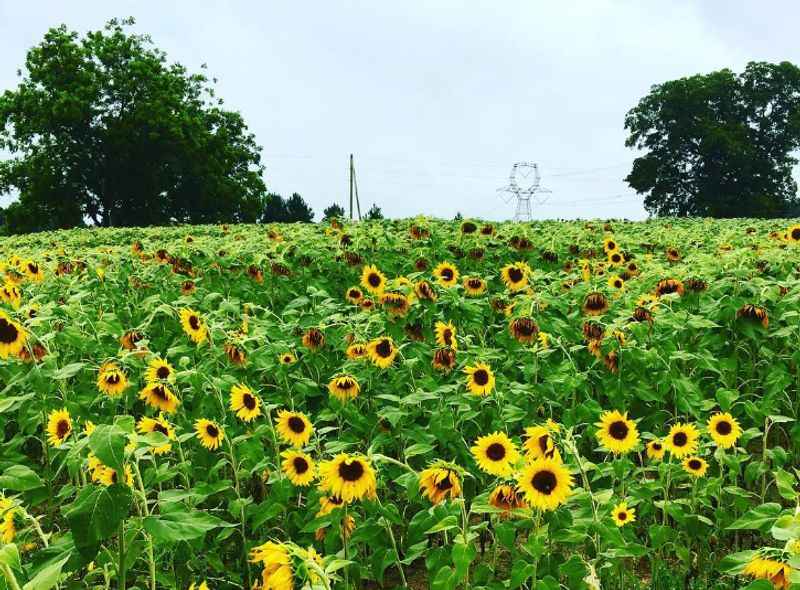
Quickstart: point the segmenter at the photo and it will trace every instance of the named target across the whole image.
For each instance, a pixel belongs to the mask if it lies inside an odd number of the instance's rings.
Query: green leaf
[[[17,546],[13,543],[11,543],[0,546],[0,565],[7,566],[14,570],[21,571],[21,565],[19,553]]]
[[[44,485],[38,474],[28,467],[23,465],[13,465],[4,471],[0,479],[0,489],[5,489],[17,491],[26,491],[36,489]]]
[[[775,472],[775,478],[778,491],[781,496],[782,497],[787,500],[794,501],[797,496],[796,485],[797,483],[794,475],[782,469],[778,468]]]
[[[69,555],[61,560],[46,567],[37,573],[36,576],[23,586],[23,590],[49,590],[57,584],[61,575],[62,569],[65,563],[69,560]]]
[[[76,362],[65,366],[53,372],[52,378],[56,380],[67,379],[77,374],[86,364],[82,362]]]
[[[771,534],[776,540],[785,541],[796,538],[800,538],[800,516],[792,515],[784,515],[776,520],[771,530]]]
[[[127,435],[124,430],[115,425],[98,425],[92,433],[89,439],[89,446],[93,453],[104,465],[113,469],[119,474],[124,473],[124,449],[127,443]]]
[[[184,512],[174,512],[145,518],[143,524],[148,533],[159,543],[174,543],[180,541],[186,541],[199,538],[209,531],[221,527],[229,527],[236,526],[226,522],[219,518],[203,512],[190,513]]]
[[[448,515],[432,527],[426,531],[426,534],[431,534],[448,530],[458,527],[458,521],[457,517],[452,515]]]
[[[406,459],[417,455],[422,455],[427,453],[433,450],[433,446],[429,444],[425,443],[417,443],[413,444],[406,448],[405,453]]]
[[[82,489],[74,502],[63,510],[64,515],[67,520],[75,540],[75,544],[85,557],[95,554],[99,543],[115,534],[121,521],[127,517],[132,500],[131,490],[121,483],[106,487],[100,486],[88,486]]]
[[[34,397],[35,394],[26,394],[26,395],[11,397],[6,397],[0,401],[0,414],[12,410],[16,409],[18,405],[27,400]]]
[[[782,509],[780,505],[776,503],[766,503],[752,509],[726,528],[733,530],[738,529],[756,529],[765,532],[776,520]]]

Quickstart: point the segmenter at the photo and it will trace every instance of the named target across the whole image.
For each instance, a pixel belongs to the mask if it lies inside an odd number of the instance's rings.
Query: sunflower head
[[[529,317],[519,317],[512,319],[509,323],[509,331],[512,337],[522,344],[529,344],[535,340],[539,332],[539,327],[535,320]]]
[[[439,348],[434,353],[432,364],[435,370],[445,373],[449,373],[455,367],[456,361],[456,351],[449,348]]]
[[[73,428],[71,418],[69,412],[65,409],[51,411],[49,415],[47,424],[48,440],[52,446],[59,446],[64,443],[71,433]]]
[[[604,313],[609,309],[609,304],[608,300],[604,294],[596,291],[588,294],[585,298],[582,307],[585,314],[592,316],[602,315]]]
[[[410,301],[406,295],[395,291],[381,293],[379,301],[389,315],[392,317],[404,317],[408,312],[410,308]]]
[[[484,396],[489,395],[495,386],[495,377],[489,365],[484,363],[479,362],[474,365],[465,367],[464,371],[467,375],[467,386],[471,393],[475,395]]]
[[[177,406],[180,405],[180,401],[177,397],[166,384],[156,382],[150,383],[140,391],[139,398],[143,400],[150,406],[160,411],[171,414],[177,410]]]
[[[355,398],[360,394],[360,386],[358,381],[355,377],[348,375],[340,375],[331,379],[328,385],[329,394],[342,402],[346,402]]]
[[[386,276],[374,265],[368,265],[363,267],[361,277],[361,286],[373,295],[380,295],[385,287],[386,281]]]
[[[664,457],[665,449],[663,442],[657,439],[651,441],[647,443],[646,448],[646,454],[649,459],[654,460],[660,460]]]
[[[381,368],[387,368],[392,364],[398,352],[396,347],[392,338],[387,336],[383,336],[370,341],[367,345],[367,351],[371,362]]]
[[[175,372],[173,368],[168,362],[161,358],[156,357],[149,362],[145,377],[146,381],[150,383],[159,382],[166,382],[170,384],[175,382]]]
[[[667,278],[659,281],[656,286],[654,293],[656,297],[661,297],[665,295],[674,294],[681,296],[684,294],[684,286],[681,281],[673,278]]]
[[[351,303],[357,305],[361,302],[364,296],[362,291],[357,287],[350,287],[346,293],[346,300]]]
[[[280,410],[276,418],[276,430],[279,436],[284,442],[293,446],[299,448],[307,444],[314,430],[310,421],[304,413],[292,411]]]
[[[330,460],[322,463],[319,470],[321,481],[320,485],[321,489],[334,495],[347,503],[365,498],[371,499],[375,497],[377,483],[374,471],[368,459],[361,455],[350,455],[342,453]]]
[[[682,462],[682,466],[685,471],[693,477],[699,478],[706,474],[708,467],[708,463],[700,457],[696,456],[686,456]]]
[[[627,417],[627,413],[621,413],[617,411],[607,411],[602,414],[599,421],[596,425],[598,429],[596,435],[599,442],[606,450],[616,454],[624,454],[629,452],[639,443],[639,436],[637,427],[635,423]]]
[[[294,450],[287,450],[280,455],[283,457],[282,470],[294,485],[304,487],[310,485],[316,476],[316,466],[311,456],[305,453]]]
[[[290,365],[294,364],[297,360],[296,356],[290,351],[282,352],[278,360],[281,365]]]
[[[767,311],[764,307],[751,304],[745,304],[738,310],[736,315],[737,319],[743,319],[751,322],[760,324],[763,328],[767,328],[769,324],[769,316]]]
[[[787,590],[792,586],[791,577],[793,571],[791,566],[781,561],[766,558],[757,553],[744,568],[742,574],[751,578],[767,580],[772,583],[773,587],[780,590]]]
[[[207,328],[201,316],[195,311],[186,307],[180,311],[181,324],[186,335],[194,342],[199,344],[205,341],[207,337]]]
[[[231,387],[230,398],[230,409],[235,412],[237,417],[246,422],[250,422],[262,414],[261,407],[262,403],[259,397],[247,386],[241,383]]]
[[[724,449],[728,449],[733,447],[740,436],[741,436],[742,430],[737,420],[729,413],[716,413],[709,418],[707,425],[708,432],[711,437],[718,446]]]
[[[149,434],[157,432],[163,435],[170,440],[176,440],[175,430],[162,414],[158,418],[142,417],[137,424],[137,431],[141,434]],[[171,443],[166,443],[152,449],[154,454],[158,455],[170,452],[171,448]]]
[[[117,397],[122,394],[128,385],[127,377],[123,371],[114,363],[106,363],[100,367],[98,374],[97,385],[99,390],[107,394],[111,397]]]
[[[541,426],[526,427],[525,432],[525,438],[524,447],[528,460],[534,460],[542,458],[552,458],[559,454],[551,434],[554,431],[552,427],[545,425]]]
[[[678,458],[683,458],[696,452],[698,446],[699,432],[697,428],[692,424],[688,423],[676,423],[671,427],[669,432],[664,441],[664,445],[671,454]]]
[[[467,295],[474,297],[482,295],[487,290],[487,285],[485,281],[479,277],[469,276],[463,278],[462,285]]]
[[[540,510],[548,511],[556,508],[566,502],[572,491],[572,477],[565,465],[555,458],[543,458],[531,462],[520,474],[518,480],[518,487],[524,494],[529,505]]]
[[[446,322],[437,321],[435,325],[435,339],[437,344],[442,347],[446,347],[454,349],[458,349],[458,343],[456,339],[456,335],[457,331],[454,325],[450,322],[444,323]]]
[[[454,499],[462,494],[460,469],[453,465],[442,461],[438,461],[420,473],[419,482],[420,491],[434,504],[438,504],[447,499]]]
[[[451,287],[457,284],[459,273],[458,269],[452,264],[448,262],[442,262],[435,267],[433,271],[434,277],[439,284],[444,287]]]
[[[500,484],[493,489],[489,496],[489,504],[502,511],[501,518],[508,518],[513,511],[526,509],[528,506],[523,493],[514,485],[504,484]]]
[[[319,328],[310,328],[303,334],[302,341],[303,346],[312,351],[316,351],[324,347],[325,343],[325,335]]]
[[[488,435],[479,437],[470,449],[480,469],[489,474],[503,477],[511,475],[516,464],[520,457],[518,450],[514,444],[504,432],[496,432]]]
[[[222,427],[213,421],[202,418],[195,421],[195,432],[202,445],[209,450],[213,450],[218,449],[225,435]]]
[[[346,353],[347,358],[351,360],[361,360],[369,357],[368,356],[367,345],[362,342],[357,342],[348,346]]]
[[[23,349],[27,340],[27,333],[23,327],[0,310],[0,358],[18,357]]]
[[[530,273],[530,269],[526,263],[522,262],[516,262],[504,266],[501,270],[501,278],[508,290],[513,292],[523,290],[528,284],[528,277]]]
[[[628,507],[627,503],[623,501],[615,506],[612,511],[612,517],[617,527],[621,527],[633,522],[636,520],[636,511],[634,508]]]
[[[414,293],[419,300],[436,301],[438,296],[432,285],[427,280],[419,280],[414,285]]]

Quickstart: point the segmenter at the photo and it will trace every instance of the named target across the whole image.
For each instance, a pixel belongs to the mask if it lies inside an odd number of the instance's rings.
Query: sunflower
[[[184,331],[195,343],[199,344],[205,341],[207,337],[207,327],[198,313],[188,308],[183,308],[180,312],[181,323]]]
[[[141,333],[135,330],[129,330],[123,334],[120,338],[120,345],[126,350],[132,351],[138,349],[138,342],[142,340],[144,337]]]
[[[316,513],[316,517],[326,516],[335,510],[345,505],[345,502],[340,497],[333,495],[324,495],[319,498],[320,510]]]
[[[609,309],[609,304],[607,299],[604,294],[595,291],[588,294],[585,298],[582,307],[583,312],[588,315],[593,316],[601,315]]]
[[[30,281],[35,282],[40,282],[44,279],[44,275],[42,270],[39,264],[32,260],[29,260],[24,263],[24,271],[26,276]]]
[[[176,436],[173,426],[161,414],[158,418],[142,417],[137,424],[137,431],[142,434],[148,434],[158,432],[162,434],[170,440],[175,440]],[[160,446],[153,448],[153,453],[157,455],[164,454],[171,450],[171,444],[167,443]]]
[[[553,510],[566,501],[572,491],[572,478],[567,468],[557,460],[545,458],[533,461],[523,470],[518,479],[518,487],[525,495],[528,505],[542,510]]]
[[[509,332],[520,344],[529,344],[535,340],[539,332],[538,324],[532,318],[526,317],[521,317],[513,319],[509,323]]]
[[[380,295],[385,287],[386,281],[386,276],[374,265],[363,266],[360,284],[370,293],[374,295]]]
[[[682,458],[696,452],[698,445],[699,432],[695,426],[689,423],[678,423],[672,426],[664,442],[665,447],[677,458]]]
[[[27,334],[23,327],[8,316],[4,312],[0,311],[0,358],[6,359],[10,356],[15,357],[19,356],[27,340]]]
[[[432,364],[434,369],[448,374],[454,367],[456,362],[456,351],[449,348],[439,348],[434,353]]]
[[[663,443],[659,440],[652,440],[646,444],[646,454],[649,459],[658,460],[662,459],[665,453],[665,449]]]
[[[616,505],[612,510],[612,517],[617,527],[621,527],[629,523],[635,522],[636,518],[636,509],[628,507],[626,502],[624,501]]]
[[[679,280],[671,278],[658,280],[654,293],[656,297],[661,297],[661,296],[675,293],[681,296],[684,294],[684,284]]]
[[[478,277],[464,277],[462,284],[467,295],[474,297],[482,295],[487,290],[487,285],[485,281]]]
[[[286,450],[281,455],[284,459],[282,463],[282,471],[285,473],[293,485],[304,487],[310,485],[314,479],[316,474],[315,464],[310,455],[296,450]]]
[[[325,335],[319,328],[309,328],[304,334],[302,338],[302,343],[308,350],[315,351],[321,349],[325,344]]]
[[[202,418],[195,421],[195,431],[203,446],[210,450],[218,449],[225,436],[224,431],[221,426],[210,420]]]
[[[181,294],[185,296],[191,295],[196,289],[196,286],[193,280],[184,280],[181,285]]]
[[[501,270],[501,278],[508,290],[514,292],[524,289],[528,284],[528,280],[529,268],[526,263],[516,262],[504,266]]]
[[[639,434],[635,422],[627,418],[627,412],[621,413],[615,410],[605,412],[601,415],[600,420],[596,425],[598,429],[596,436],[601,445],[607,450],[615,454],[625,454],[632,450],[639,442]]]
[[[367,351],[371,362],[381,368],[387,368],[392,364],[398,352],[396,347],[392,338],[387,336],[383,336],[373,340],[367,344]]]
[[[297,448],[304,446],[309,441],[314,430],[313,426],[305,414],[299,412],[295,412],[284,410],[280,410],[275,420],[277,433],[284,442],[292,445]]]
[[[13,542],[17,532],[17,525],[18,516],[20,511],[12,499],[0,495],[0,541],[4,544],[9,544]]]
[[[790,226],[787,230],[786,234],[789,241],[796,243],[796,242],[800,242],[800,225],[797,224]]]
[[[359,304],[364,297],[363,293],[359,288],[355,287],[350,287],[346,293],[346,300],[351,303],[355,305]]]
[[[484,363],[479,362],[474,365],[465,367],[464,371],[467,375],[467,386],[471,393],[475,395],[485,396],[491,393],[495,386],[495,377],[489,365]]]
[[[365,298],[360,302],[359,306],[362,310],[368,312],[374,309],[375,304],[373,300],[369,298]]]
[[[329,394],[338,399],[342,402],[346,402],[358,396],[360,392],[360,386],[356,378],[349,375],[341,375],[331,379],[328,385]]]
[[[435,301],[438,299],[438,295],[429,282],[424,280],[420,280],[414,284],[414,293],[418,299],[422,300]]]
[[[432,504],[438,504],[449,498],[453,499],[461,495],[462,490],[460,475],[457,469],[453,466],[443,461],[438,461],[420,473],[419,482],[420,491],[427,497]]]
[[[669,247],[666,251],[666,257],[669,262],[677,262],[681,260],[681,256],[679,251],[673,247]]]
[[[12,308],[17,309],[20,307],[22,299],[22,294],[19,288],[11,283],[7,283],[0,290],[0,299],[4,302],[9,304]]]
[[[294,364],[297,360],[296,356],[291,352],[288,351],[283,353],[279,356],[279,360],[280,364],[285,365],[289,365]]]
[[[625,258],[623,254],[616,250],[608,253],[607,260],[609,265],[615,266],[621,264],[625,263]]]
[[[57,447],[64,443],[72,431],[72,421],[69,412],[65,409],[51,411],[49,415],[47,424],[48,440],[51,446]]]
[[[456,335],[457,331],[454,325],[451,322],[445,323],[438,320],[435,325],[435,339],[437,344],[442,347],[448,347],[454,349],[454,350],[458,348],[458,343],[456,339]]]
[[[94,477],[96,482],[106,486],[114,485],[120,483],[117,471],[112,468],[101,465],[94,470]],[[123,483],[129,487],[133,487],[134,483],[133,474],[130,465],[125,465],[124,470],[125,477]]]
[[[742,431],[740,426],[736,419],[732,417],[730,413],[716,413],[709,418],[707,425],[707,429],[711,437],[718,446],[724,449],[728,449],[734,446]]]
[[[231,342],[227,342],[224,346],[224,351],[229,360],[232,364],[241,366],[246,364],[246,353],[237,345]],[[242,326],[242,333],[246,335],[247,329],[246,316]]]
[[[262,574],[262,587],[266,590],[291,590],[294,586],[291,555],[284,544],[271,542],[267,542],[252,549],[250,553],[250,562],[261,563],[263,567]]]
[[[609,287],[619,290],[624,288],[626,282],[618,275],[614,274],[609,277],[607,283]]]
[[[544,458],[552,458],[558,454],[555,444],[551,436],[552,428],[545,425],[546,426],[535,426],[525,428],[525,441],[523,445],[528,460],[534,460]]]
[[[348,346],[346,350],[346,355],[348,359],[353,360],[360,360],[368,357],[367,344],[359,342],[358,343],[354,343]]]
[[[348,503],[358,499],[375,497],[377,484],[374,470],[366,457],[359,455],[349,455],[341,452],[332,459],[321,464],[319,470],[321,482],[319,487],[324,491],[333,494]]]
[[[763,307],[751,304],[745,304],[738,310],[736,315],[737,319],[744,319],[761,324],[765,329],[768,328],[769,322],[769,316],[767,310]]]
[[[245,422],[249,422],[261,415],[261,401],[257,395],[247,386],[242,383],[232,386],[230,393],[230,407],[232,411],[236,412],[236,416]]]
[[[783,562],[772,559],[762,558],[757,552],[751,559],[742,572],[743,575],[756,579],[762,579],[770,581],[775,589],[787,590],[792,586],[791,578],[793,571],[791,566]]]
[[[503,511],[502,517],[508,517],[512,511],[524,509],[528,507],[523,494],[516,486],[507,484],[500,484],[495,487],[490,494],[488,499],[490,505]]]
[[[687,473],[696,478],[702,477],[706,472],[708,468],[708,463],[702,458],[695,456],[686,456],[682,462],[682,467]]]
[[[470,449],[480,469],[488,474],[499,476],[510,476],[520,456],[514,444],[505,433],[497,432],[485,436],[479,437]]]
[[[385,292],[380,295],[380,302],[391,317],[404,317],[408,312],[410,308],[410,300],[403,294],[398,292],[393,291],[389,292]]]
[[[158,383],[150,383],[139,392],[139,398],[143,400],[152,407],[159,410],[170,414],[175,412],[180,404],[180,400],[176,396],[166,385]]]
[[[615,239],[612,237],[606,237],[603,241],[603,249],[605,253],[613,252],[618,250],[619,246]]]
[[[121,395],[128,386],[128,381],[125,373],[114,363],[106,363],[100,367],[98,374],[97,383],[98,389],[113,398]]]

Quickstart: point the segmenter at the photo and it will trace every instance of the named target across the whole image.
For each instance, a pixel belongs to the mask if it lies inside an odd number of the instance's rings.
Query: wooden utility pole
[[[358,219],[360,222],[361,218],[360,203],[358,195],[357,183],[356,179],[353,154],[350,154],[349,197],[349,216],[352,221],[353,217],[353,199],[355,194]]]

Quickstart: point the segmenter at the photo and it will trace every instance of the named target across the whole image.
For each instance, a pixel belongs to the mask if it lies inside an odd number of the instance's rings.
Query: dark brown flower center
[[[792,230],[791,235],[792,239],[796,240],[800,240],[800,228],[796,228]]]
[[[161,433],[167,437],[169,433],[167,428],[160,423],[156,422],[153,426],[153,431]]]
[[[448,346],[452,344],[452,331],[448,328],[443,331],[443,339],[444,343]]]
[[[115,385],[119,384],[121,379],[119,374],[115,372],[112,372],[106,376],[106,383],[110,385]]]
[[[674,434],[673,437],[673,445],[677,447],[681,447],[685,446],[688,442],[688,437],[686,433],[681,431]]]
[[[523,271],[517,267],[511,267],[508,271],[508,277],[512,283],[518,283],[522,281],[524,277]]]
[[[383,358],[387,358],[391,355],[392,351],[392,346],[391,342],[387,339],[383,339],[376,345],[375,349],[378,355]]]
[[[192,330],[198,330],[200,326],[199,318],[198,317],[194,315],[190,315],[188,322]]]
[[[376,288],[380,286],[381,284],[381,278],[378,274],[374,273],[370,273],[368,277],[368,283],[371,287]]]
[[[167,401],[170,399],[164,387],[160,385],[157,385],[153,387],[152,386],[151,391],[154,396],[162,400]]]
[[[451,479],[451,475],[448,471],[448,474],[436,484],[436,488],[440,491],[445,491],[451,489],[454,485]]]
[[[338,388],[346,391],[354,387],[355,383],[351,379],[347,378],[343,378],[338,381],[337,386]]]
[[[479,279],[470,279],[468,282],[468,286],[472,289],[477,289],[481,288],[483,282]]]
[[[19,331],[15,325],[4,318],[0,318],[0,343],[9,344],[16,342],[19,336]]]
[[[69,421],[62,419],[57,422],[56,429],[56,435],[59,439],[63,439],[70,433],[71,429]]]
[[[661,443],[657,442],[653,442],[651,446],[651,448],[655,451],[660,451],[662,450],[662,446]]]
[[[293,459],[293,467],[295,472],[299,475],[301,475],[308,471],[309,465],[306,459],[298,456]]]
[[[733,428],[731,423],[725,420],[722,420],[716,423],[716,431],[721,435],[725,436],[731,434]]]
[[[587,296],[585,303],[585,307],[590,310],[595,311],[601,310],[605,308],[607,304],[605,296],[600,293],[592,293]]]
[[[162,365],[157,368],[156,374],[159,379],[165,379],[170,376],[170,371],[168,367]]]
[[[208,436],[212,438],[216,438],[219,434],[219,429],[213,424],[207,424],[206,427],[206,432]]]
[[[446,267],[440,270],[440,276],[446,281],[450,281],[454,278],[454,273],[452,269],[448,267]]]
[[[349,292],[349,296],[354,299],[357,299],[361,297],[361,292],[355,289],[351,289]]]
[[[548,434],[543,434],[538,439],[538,445],[542,453],[546,453],[550,447],[550,439]]]
[[[489,377],[488,372],[484,369],[477,369],[473,374],[473,380],[476,385],[481,386],[485,386],[489,381]]]
[[[627,512],[623,511],[620,511],[618,514],[618,519],[622,521],[623,521],[627,520],[628,516]]]
[[[257,404],[255,397],[249,393],[244,393],[242,398],[242,402],[246,409],[251,410],[251,411],[255,409]]]
[[[288,420],[287,424],[290,430],[295,433],[299,434],[304,432],[306,427],[303,419],[297,416],[291,416]]]
[[[506,449],[504,445],[496,442],[489,445],[486,450],[486,455],[490,460],[495,461],[501,461],[506,455]]]
[[[37,274],[39,269],[38,265],[34,263],[29,263],[28,266],[29,271],[33,274]]]
[[[360,480],[364,474],[365,471],[364,466],[359,460],[353,460],[352,462],[344,461],[339,464],[338,473],[342,479],[348,482],[355,482]]]
[[[627,436],[629,432],[629,428],[627,424],[623,421],[615,421],[609,425],[608,431],[611,437],[617,440],[624,440]]]
[[[696,459],[693,459],[688,462],[690,469],[694,470],[698,470],[701,468],[702,464],[700,460]]]
[[[558,481],[556,476],[552,471],[546,470],[542,470],[535,473],[531,480],[531,484],[534,489],[540,493],[547,495],[550,495],[557,486]]]

